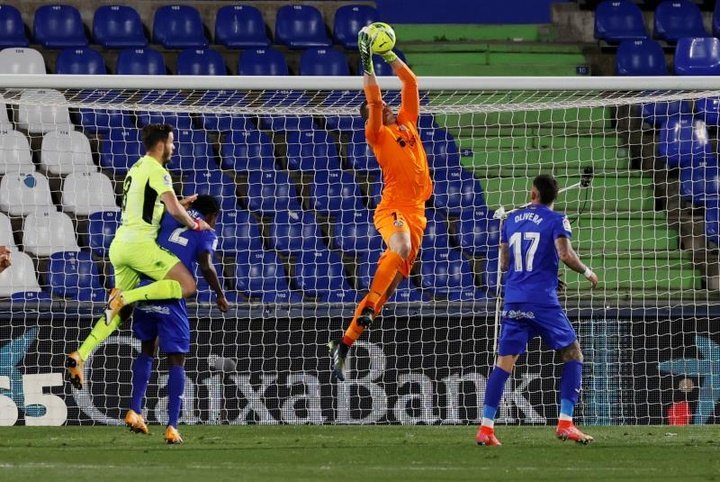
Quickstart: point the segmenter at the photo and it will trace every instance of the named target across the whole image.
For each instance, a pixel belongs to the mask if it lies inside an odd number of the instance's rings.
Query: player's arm
[[[226,312],[229,307],[229,303],[226,298],[215,268],[212,258],[212,253],[209,251],[203,251],[198,255],[197,259],[202,275],[216,294],[217,298],[216,302],[219,308],[222,312]]]
[[[203,220],[196,220],[190,215],[177,198],[173,191],[166,191],[161,196],[161,200],[165,205],[167,212],[171,215],[180,223],[192,230],[208,230],[213,229]]]
[[[508,270],[509,266],[509,256],[508,243],[504,242],[500,244],[499,261],[499,266],[500,272],[504,272]]]
[[[374,141],[380,133],[383,125],[383,105],[381,92],[375,75],[370,46],[371,42],[366,26],[358,32],[358,43],[363,71],[363,83],[364,91],[367,103],[368,115],[368,120],[366,126],[366,136],[370,141]]]
[[[407,120],[417,124],[420,108],[419,89],[417,79],[415,75],[412,71],[394,52],[390,51],[382,56],[392,66],[395,73],[400,79],[402,83],[401,98],[401,104],[398,115],[402,121]]]
[[[597,287],[598,277],[590,268],[583,264],[574,250],[569,239],[566,237],[557,237],[555,240],[555,244],[560,260],[571,269],[576,272],[584,275],[588,280],[593,288]]]

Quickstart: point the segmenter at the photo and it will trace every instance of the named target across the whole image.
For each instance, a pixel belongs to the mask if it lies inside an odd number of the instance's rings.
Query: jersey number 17
[[[514,266],[514,272],[520,272],[525,271],[529,272],[533,271],[534,258],[537,251],[540,240],[540,233],[534,232],[527,232],[523,233],[517,232],[511,235],[509,241],[509,247],[513,250]],[[522,251],[523,243],[523,239],[531,242],[525,253],[524,258]],[[525,265],[523,270],[523,260]]]

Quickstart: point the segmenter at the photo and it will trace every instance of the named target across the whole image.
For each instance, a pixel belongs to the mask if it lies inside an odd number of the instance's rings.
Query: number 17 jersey
[[[508,244],[509,260],[508,270],[505,277],[505,303],[531,303],[541,306],[560,306],[557,294],[559,258],[554,242],[558,237],[572,238],[572,233],[570,224],[565,214],[556,212],[543,204],[534,204],[510,214],[504,224],[500,242]]]

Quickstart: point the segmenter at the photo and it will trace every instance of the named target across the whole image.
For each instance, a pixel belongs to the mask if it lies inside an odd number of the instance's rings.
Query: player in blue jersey
[[[506,382],[519,356],[526,351],[527,341],[539,335],[543,342],[555,350],[564,363],[560,383],[560,413],[556,434],[558,438],[586,444],[592,441],[592,437],[581,432],[573,423],[573,412],[581,390],[583,356],[574,330],[560,304],[557,293],[559,281],[558,272],[560,260],[572,270],[584,275],[594,289],[599,281],[597,275],[580,261],[570,242],[572,234],[570,223],[564,214],[553,211],[552,206],[558,194],[558,184],[551,175],[539,175],[534,179],[531,194],[531,203],[526,207],[510,213],[501,231],[500,270],[505,273],[505,294],[496,365],[487,380],[482,421],[476,436],[476,442],[481,445],[501,445],[494,433],[494,421]]]
[[[125,416],[125,423],[133,432],[148,433],[148,428],[142,414],[145,394],[150,377],[156,345],[167,355],[169,368],[168,391],[168,422],[165,434],[165,441],[175,444],[184,442],[177,429],[185,383],[184,358],[190,347],[190,331],[189,320],[185,299],[162,301],[138,302],[133,313],[133,330],[135,337],[141,341],[142,351],[133,361],[132,397],[131,408]],[[213,230],[194,231],[179,223],[172,216],[164,215],[157,240],[160,247],[171,252],[194,274],[197,263],[203,275],[217,295],[217,305],[221,311],[226,312],[229,306],[213,264],[213,255],[217,245],[217,236]],[[220,205],[214,197],[200,194],[187,211],[196,221],[204,221],[213,229],[219,215]],[[149,278],[142,283],[150,283]]]

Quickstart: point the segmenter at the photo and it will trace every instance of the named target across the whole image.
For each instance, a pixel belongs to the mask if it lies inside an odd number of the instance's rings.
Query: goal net
[[[87,363],[85,387],[80,392],[63,383],[63,360],[88,334],[114,281],[107,251],[118,223],[123,179],[130,166],[144,153],[139,128],[154,122],[174,125],[175,153],[169,167],[177,194],[209,193],[221,201],[216,267],[233,308],[223,315],[208,284],[198,276],[198,295],[190,304],[192,343],[181,423],[221,423],[476,423],[480,417],[486,379],[494,359],[500,214],[527,203],[533,176],[552,173],[564,190],[555,206],[572,220],[574,249],[601,279],[594,291],[582,276],[561,267],[560,276],[567,287],[560,297],[577,331],[585,357],[583,393],[576,415],[584,424],[714,424],[718,326],[718,242],[720,238],[717,136],[719,84],[716,80],[683,81],[685,91],[672,81],[611,79],[422,79],[420,133],[434,179],[434,194],[427,204],[427,226],[416,264],[375,323],[350,352],[347,382],[331,381],[327,342],[340,337],[369,284],[384,246],[373,225],[373,211],[382,193],[382,173],[366,141],[358,107],[364,98],[359,79],[163,79],[159,90],[156,79],[44,77],[0,79],[0,243],[12,249],[13,266],[0,275],[0,425],[118,424],[129,405],[132,357],[140,350],[128,322],[94,353]],[[535,339],[511,376],[499,414],[499,423],[552,423],[557,417],[557,393],[561,362]],[[160,354],[148,392],[146,414],[151,423],[166,422],[166,363]],[[401,101],[396,79],[382,79],[384,100],[395,110]]]

